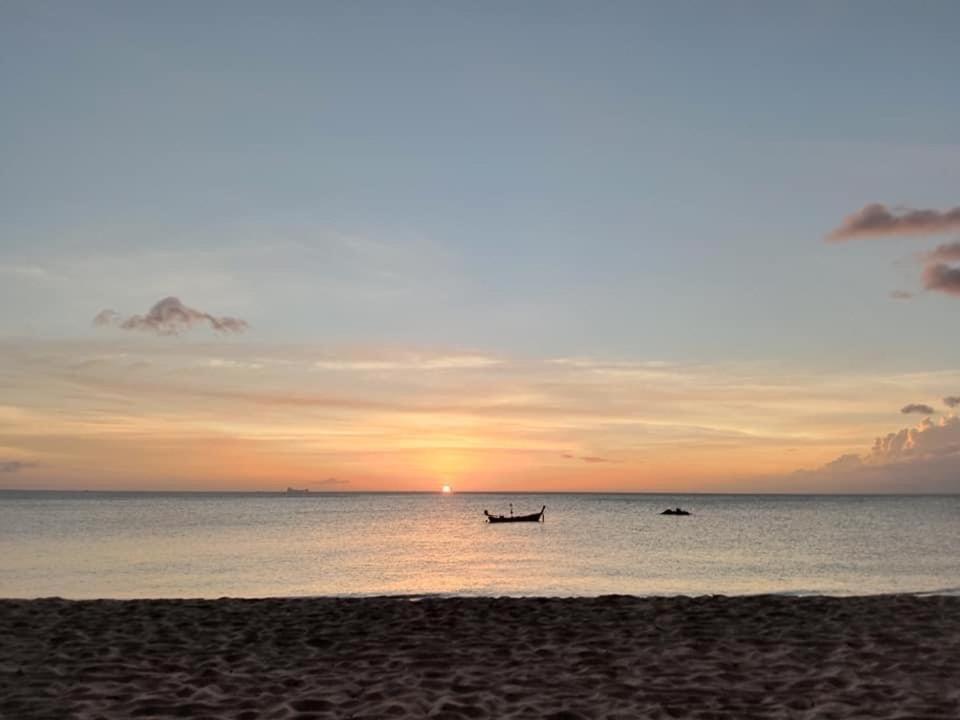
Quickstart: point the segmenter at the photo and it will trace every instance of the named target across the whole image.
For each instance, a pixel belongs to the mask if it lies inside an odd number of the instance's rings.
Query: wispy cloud
[[[942,233],[960,229],[960,206],[944,211],[925,209],[904,209],[893,212],[885,205],[878,203],[871,203],[846,218],[839,227],[830,232],[826,239],[832,242],[842,242],[856,238],[897,235],[922,235]]]
[[[566,459],[577,460],[588,463],[611,463],[617,461],[598,456],[583,456],[570,453],[563,453],[562,456]]]
[[[910,299],[914,297],[913,293],[907,291],[899,290],[895,290],[890,292],[890,298],[897,300],[906,300]]]
[[[219,358],[210,358],[203,364],[207,367],[216,369],[245,370],[260,370],[264,368],[264,363],[255,361],[247,361]]]
[[[14,473],[19,472],[25,469],[31,468],[37,465],[34,463],[15,460],[0,460],[0,473]]]
[[[161,335],[176,335],[202,324],[207,324],[214,330],[220,333],[240,333],[248,329],[248,323],[242,319],[228,316],[219,317],[186,306],[178,298],[170,296],[159,301],[144,315],[134,315],[124,318],[115,310],[106,309],[97,314],[93,321],[95,326],[115,326],[125,330],[135,330],[155,333]]]
[[[18,277],[39,280],[49,279],[50,275],[44,268],[37,265],[5,264],[0,264],[0,275],[10,275]]]
[[[912,403],[906,405],[899,410],[903,414],[924,414],[929,415],[935,413],[935,410],[930,405],[919,403]]]
[[[941,397],[960,393],[960,370],[895,374],[807,372],[755,364],[668,366],[624,358],[556,362],[548,358],[513,357],[473,348],[271,346],[256,342],[140,343],[116,334],[79,341],[0,340],[0,425],[9,448],[0,447],[0,460],[26,460],[44,456],[43,467],[18,475],[77,485],[100,467],[117,482],[140,467],[144,483],[189,482],[214,484],[242,477],[244,485],[305,487],[324,478],[350,478],[349,489],[420,488],[442,476],[470,477],[482,488],[490,477],[536,477],[537,487],[596,487],[600,481],[625,489],[665,487],[672,482],[740,483],[737,477],[788,472],[800,466],[814,467],[888,431],[890,408],[896,412],[907,398],[925,400],[946,413]],[[393,372],[347,373],[358,367],[410,368]],[[204,445],[229,449],[229,464]],[[330,368],[316,368],[318,359],[330,363]],[[798,489],[786,480],[779,489]]]
[[[480,354],[457,354],[435,355],[411,353],[391,356],[360,358],[327,358],[315,361],[313,367],[320,370],[349,371],[437,370],[462,370],[486,368],[502,364],[500,359]]]
[[[671,367],[671,363],[659,360],[632,361],[614,360],[603,360],[586,357],[562,357],[549,360],[552,364],[588,370],[606,369],[629,370],[660,370]]]
[[[960,396],[947,396],[943,398],[943,403],[950,408],[954,408],[960,405]]]

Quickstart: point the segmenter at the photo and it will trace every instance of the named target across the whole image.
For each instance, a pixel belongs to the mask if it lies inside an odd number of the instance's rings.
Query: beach
[[[407,597],[82,601],[51,599],[0,600],[0,719],[173,717],[254,719],[319,718],[697,718],[958,718],[960,708],[960,597],[895,595],[835,598],[767,595],[743,597],[449,598]]]

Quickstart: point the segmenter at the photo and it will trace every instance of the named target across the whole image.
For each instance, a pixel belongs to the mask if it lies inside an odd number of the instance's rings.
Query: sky
[[[741,492],[960,492],[960,340],[952,330],[960,304],[960,98],[953,90],[960,55],[956,2],[505,2],[149,3],[0,0],[0,488],[435,490],[448,483],[458,490]]]

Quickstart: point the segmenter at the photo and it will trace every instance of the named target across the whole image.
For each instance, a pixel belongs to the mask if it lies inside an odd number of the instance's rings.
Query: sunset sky
[[[0,488],[435,490],[448,483],[456,490],[960,492],[960,133],[958,2],[371,3],[12,2],[0,6]]]

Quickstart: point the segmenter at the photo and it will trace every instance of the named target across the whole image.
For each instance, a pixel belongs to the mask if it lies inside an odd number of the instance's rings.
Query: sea
[[[960,496],[657,495],[653,494],[487,494],[311,493],[302,497],[277,493],[180,493],[0,491],[0,598],[157,598],[410,595],[521,596],[824,594],[837,596],[895,593],[960,594]],[[518,515],[546,508],[543,523],[487,524],[482,511],[510,514],[511,508]],[[662,516],[660,511],[678,506],[691,511],[689,516]]]

